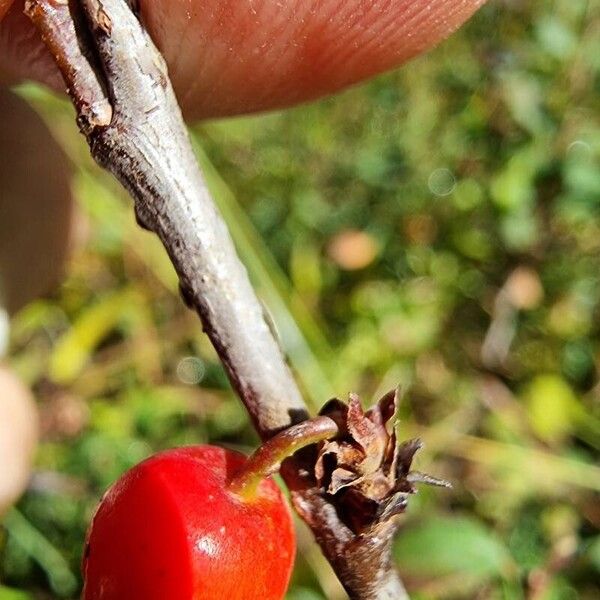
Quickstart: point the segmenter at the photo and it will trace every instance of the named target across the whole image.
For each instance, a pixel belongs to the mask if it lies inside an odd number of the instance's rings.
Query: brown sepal
[[[410,470],[413,458],[422,445],[418,438],[401,443],[397,441],[396,420],[400,399],[400,390],[385,395],[375,406],[365,412],[357,395],[351,394],[347,405],[338,399],[330,400],[319,413],[334,419],[341,433],[334,439],[320,443],[315,469],[317,482],[323,493],[333,497],[340,516],[355,533],[359,533],[376,524],[388,521],[405,510],[409,495],[416,493],[415,482],[447,487],[451,487],[448,482]]]

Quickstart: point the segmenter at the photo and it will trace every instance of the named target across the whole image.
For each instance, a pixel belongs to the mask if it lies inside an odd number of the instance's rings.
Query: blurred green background
[[[194,129],[199,159],[308,399],[316,409],[331,396],[359,392],[366,405],[399,383],[406,389],[401,428],[406,437],[422,435],[427,445],[416,467],[455,482],[452,492],[424,489],[411,501],[395,552],[405,580],[415,598],[600,599],[600,403],[600,3],[596,0],[493,1],[453,38],[402,70],[319,103],[269,115],[203,124]],[[29,492],[4,520],[0,541],[0,600],[76,598],[80,587],[79,564],[86,525],[103,490],[126,469],[156,450],[180,444],[212,441],[250,451],[257,439],[195,317],[180,302],[174,274],[156,239],[136,228],[130,202],[115,183],[91,164],[67,103],[29,85],[19,89],[41,112],[75,164],[73,186],[86,224],[86,241],[73,254],[64,284],[52,299],[31,303],[14,321],[9,362],[36,391],[42,416],[43,439]],[[300,548],[289,600],[341,599],[345,597],[304,529],[300,528]]]

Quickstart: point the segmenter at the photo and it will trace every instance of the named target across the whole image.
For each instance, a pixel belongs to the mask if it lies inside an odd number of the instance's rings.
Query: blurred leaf
[[[303,588],[297,588],[290,591],[286,596],[286,600],[324,600],[324,597],[316,592],[315,591]]]
[[[9,534],[39,565],[43,569],[47,576],[51,587],[56,594],[62,597],[69,596],[74,593],[78,585],[76,577],[71,571],[66,561],[57,549],[16,509],[12,509],[4,518],[4,524]]]
[[[507,247],[514,250],[526,250],[535,244],[539,236],[540,230],[535,213],[528,207],[522,207],[503,216],[500,221],[500,230]]]
[[[454,192],[452,195],[452,201],[459,210],[464,211],[469,211],[474,209],[482,203],[484,199],[483,191],[481,186],[475,179],[463,179],[458,183]]]
[[[492,180],[490,187],[491,194],[494,201],[500,208],[506,211],[520,211],[529,207],[535,198],[534,180],[545,158],[545,151],[537,145],[527,145],[513,153],[502,169]]]
[[[463,573],[478,579],[482,582],[489,578],[505,576],[511,568],[511,559],[508,551],[491,531],[472,518],[453,516],[455,517],[434,517],[402,530],[395,545],[395,555],[401,571],[416,576],[433,577],[451,574]]]
[[[592,315],[590,303],[576,293],[571,293],[559,299],[551,308],[548,317],[548,326],[555,334],[565,339],[576,339],[587,335],[592,325]]]
[[[545,589],[540,596],[541,600],[578,600],[581,598],[576,589],[564,578],[559,575],[550,578]]]
[[[547,52],[555,58],[563,61],[567,61],[574,51],[577,45],[577,38],[572,31],[568,29],[566,23],[562,22],[558,16],[546,16],[536,22],[536,33],[540,42]]]
[[[96,347],[116,326],[120,322],[134,300],[132,289],[127,288],[124,290],[109,294],[91,306],[86,308],[69,330],[57,343],[50,358],[49,375],[54,382],[64,385],[73,381],[85,366]]]
[[[573,417],[577,404],[577,398],[566,381],[556,374],[538,375],[529,385],[524,394],[528,417],[531,426],[540,439],[546,442],[553,443],[558,443],[573,431]]]
[[[503,91],[506,104],[514,120],[524,129],[532,134],[540,136],[546,133],[550,124],[544,111],[543,83],[537,78],[531,77],[527,74],[516,69],[503,75]]]
[[[600,492],[600,468],[591,462],[590,458],[573,453],[574,456],[563,456],[528,446],[503,443],[487,439],[464,435],[455,441],[454,445],[447,450],[453,454],[484,465],[489,469],[489,475],[499,474],[504,484],[512,478],[518,478],[528,495],[534,496],[543,492],[551,494],[559,493],[573,486]],[[426,432],[422,437],[427,440]]]
[[[466,256],[478,260],[484,260],[489,258],[492,250],[491,241],[487,232],[472,228],[473,229],[457,229],[453,236],[454,243],[459,251]]]
[[[320,257],[316,249],[316,245],[300,239],[293,244],[290,262],[290,273],[293,284],[300,294],[311,299],[317,299],[322,287],[322,277],[320,261]]]
[[[600,573],[600,536],[596,536],[592,541],[587,550],[586,554],[597,571]]]
[[[529,508],[525,508],[516,516],[513,528],[509,536],[507,544],[511,554],[522,570],[530,571],[535,568],[542,567],[547,557],[547,541],[544,537],[541,527],[539,511]]]
[[[565,183],[576,201],[584,203],[593,209],[597,209],[600,199],[600,171],[598,161],[594,156],[593,150],[589,144],[581,140],[577,140],[570,145],[563,166],[563,175]]]
[[[18,590],[12,589],[2,586],[0,586],[0,600],[32,600],[32,596],[24,592]]]

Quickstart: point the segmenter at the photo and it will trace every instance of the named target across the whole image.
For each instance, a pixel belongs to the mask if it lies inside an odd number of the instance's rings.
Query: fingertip
[[[147,2],[142,2],[142,13],[151,33],[166,57],[177,92],[186,114],[191,117],[221,116],[284,107],[326,95],[398,66],[446,38],[476,11],[486,0],[293,0],[282,4],[264,0],[255,0],[251,5],[230,0],[196,0],[192,2]]]
[[[52,57],[43,45],[38,33],[24,13],[24,5],[22,1],[4,0],[4,4],[0,4],[0,84],[11,85],[25,78],[41,82],[56,90],[64,90],[64,85]],[[4,17],[2,19],[2,10],[5,10]]]
[[[24,491],[29,480],[39,433],[39,423],[36,405],[30,392],[12,371],[0,364],[0,516],[19,498]]]

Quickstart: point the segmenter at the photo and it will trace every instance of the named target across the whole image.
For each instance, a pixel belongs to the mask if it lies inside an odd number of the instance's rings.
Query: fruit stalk
[[[261,438],[265,441],[280,431],[309,418],[306,407],[277,342],[264,318],[263,311],[240,261],[226,227],[211,198],[197,164],[163,59],[125,0],[85,0],[69,2],[53,0],[28,0],[25,10],[39,30],[60,69],[78,116],[78,123],[96,161],[115,175],[133,196],[139,225],[158,234],[179,276],[182,297],[189,306],[196,309],[236,391],[244,403]],[[322,496],[307,465],[298,460],[285,461],[281,472],[291,491],[294,505],[309,526],[351,598],[359,600],[401,600],[407,596],[391,562],[391,536],[375,529],[368,535],[356,535],[340,520],[332,499]]]
[[[326,440],[336,435],[338,431],[338,427],[334,421],[328,417],[321,416],[287,428],[265,442],[250,456],[242,468],[233,477],[229,483],[229,490],[234,493],[246,499],[250,499],[254,496],[261,481],[267,477],[277,472],[285,459],[290,457],[299,450],[309,445]]]

